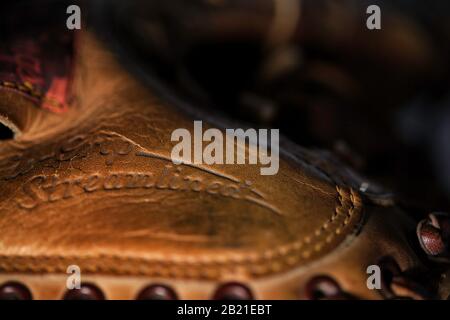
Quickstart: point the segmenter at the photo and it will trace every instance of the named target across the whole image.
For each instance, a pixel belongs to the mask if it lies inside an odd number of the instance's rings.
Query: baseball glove
[[[161,87],[142,81],[103,39],[107,36],[101,30],[98,36],[88,27],[74,33],[68,31],[49,33],[46,19],[43,30],[19,30],[4,39],[0,59],[0,121],[3,125],[0,149],[0,299],[350,299],[447,299],[450,287],[447,279],[449,256],[450,218],[446,213],[432,213],[425,219],[412,215],[397,203],[395,196],[354,171],[328,151],[303,148],[281,136],[279,151],[279,169],[276,175],[261,175],[259,166],[247,164],[221,164],[173,163],[171,155],[174,145],[171,136],[176,129],[185,128],[194,135],[193,120],[203,120],[203,128],[217,128],[224,132],[233,122],[207,111],[197,112],[182,100],[161,93]],[[82,279],[79,288],[70,287],[75,272]]]

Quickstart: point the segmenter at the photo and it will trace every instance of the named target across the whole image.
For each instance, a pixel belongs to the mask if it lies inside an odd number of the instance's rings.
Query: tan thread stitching
[[[340,187],[336,186],[339,202],[330,218],[326,221],[310,235],[306,236],[301,240],[288,245],[281,246],[275,249],[253,254],[234,254],[218,256],[206,256],[199,258],[184,257],[176,256],[152,259],[128,257],[113,255],[100,255],[82,257],[56,256],[12,256],[0,255],[0,270],[8,272],[64,272],[69,264],[83,262],[83,272],[103,272],[115,274],[137,274],[159,276],[184,277],[192,278],[201,277],[212,279],[220,277],[224,270],[240,270],[255,276],[259,276],[285,270],[296,265],[302,260],[308,260],[313,255],[323,250],[334,238],[342,233],[342,229],[349,224],[354,216],[360,214],[362,210],[361,197],[354,190],[346,191]],[[330,228],[331,225],[341,220],[334,229]]]

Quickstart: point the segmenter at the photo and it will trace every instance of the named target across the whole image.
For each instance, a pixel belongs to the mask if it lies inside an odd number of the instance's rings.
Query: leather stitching
[[[311,234],[296,242],[257,253],[242,253],[210,255],[204,255],[200,257],[191,257],[160,255],[159,257],[147,258],[139,258],[127,256],[101,254],[89,256],[42,256],[0,255],[0,270],[4,272],[65,273],[68,266],[72,264],[78,264],[84,273],[102,273],[124,275],[139,275],[181,278],[191,278],[220,279],[224,273],[239,274],[256,277],[285,271],[309,260],[327,247],[336,237],[343,234],[343,229],[353,223],[353,227],[360,220],[363,206],[360,195],[352,189],[336,186],[337,194],[337,203],[335,210],[329,218]]]

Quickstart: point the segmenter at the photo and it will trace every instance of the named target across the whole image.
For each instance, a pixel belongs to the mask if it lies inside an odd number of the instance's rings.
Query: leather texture
[[[134,299],[141,288],[152,283],[165,283],[173,288],[181,299],[209,299],[219,284],[231,281],[245,283],[258,299],[297,299],[306,297],[305,289],[310,278],[320,274],[335,278],[344,291],[356,297],[375,299],[384,297],[379,290],[368,290],[366,268],[386,256],[394,257],[402,270],[416,269],[421,264],[410,245],[409,234],[414,233],[415,223],[390,201],[380,201],[377,196],[358,192],[359,183],[353,174],[343,174],[347,169],[317,152],[300,148],[282,150],[278,175],[261,177],[258,165],[173,165],[170,158],[172,131],[178,128],[193,129],[193,120],[178,109],[161,100],[124,70],[109,51],[90,32],[82,32],[79,41],[79,48],[71,91],[75,97],[65,113],[55,113],[36,107],[36,103],[15,91],[0,87],[0,115],[16,123],[21,135],[0,145],[0,282],[15,280],[27,284],[35,299],[60,299],[64,293],[68,266],[76,264],[81,268],[83,281],[92,282],[102,289],[108,299]]]

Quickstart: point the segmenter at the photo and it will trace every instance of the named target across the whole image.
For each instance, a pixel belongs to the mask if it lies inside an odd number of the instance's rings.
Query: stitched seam
[[[338,203],[332,215],[319,227],[311,234],[296,242],[254,254],[226,254],[219,256],[205,256],[198,258],[175,256],[163,258],[140,258],[101,254],[89,256],[16,256],[0,255],[0,269],[8,272],[17,271],[46,272],[65,272],[68,265],[79,261],[87,265],[82,267],[85,272],[106,272],[116,274],[122,274],[165,275],[179,277],[195,277],[218,278],[224,270],[239,270],[257,276],[285,270],[296,265],[301,261],[310,259],[312,255],[321,252],[334,238],[342,233],[342,229],[349,225],[353,217],[361,213],[362,205],[360,196],[352,189],[348,192],[336,185]],[[53,261],[58,263],[53,265],[39,266],[39,262]],[[19,266],[13,262],[20,260],[26,260],[24,264]],[[335,228],[329,227],[343,219]],[[102,264],[101,260],[107,261],[111,265]],[[204,266],[212,269],[203,271]]]

